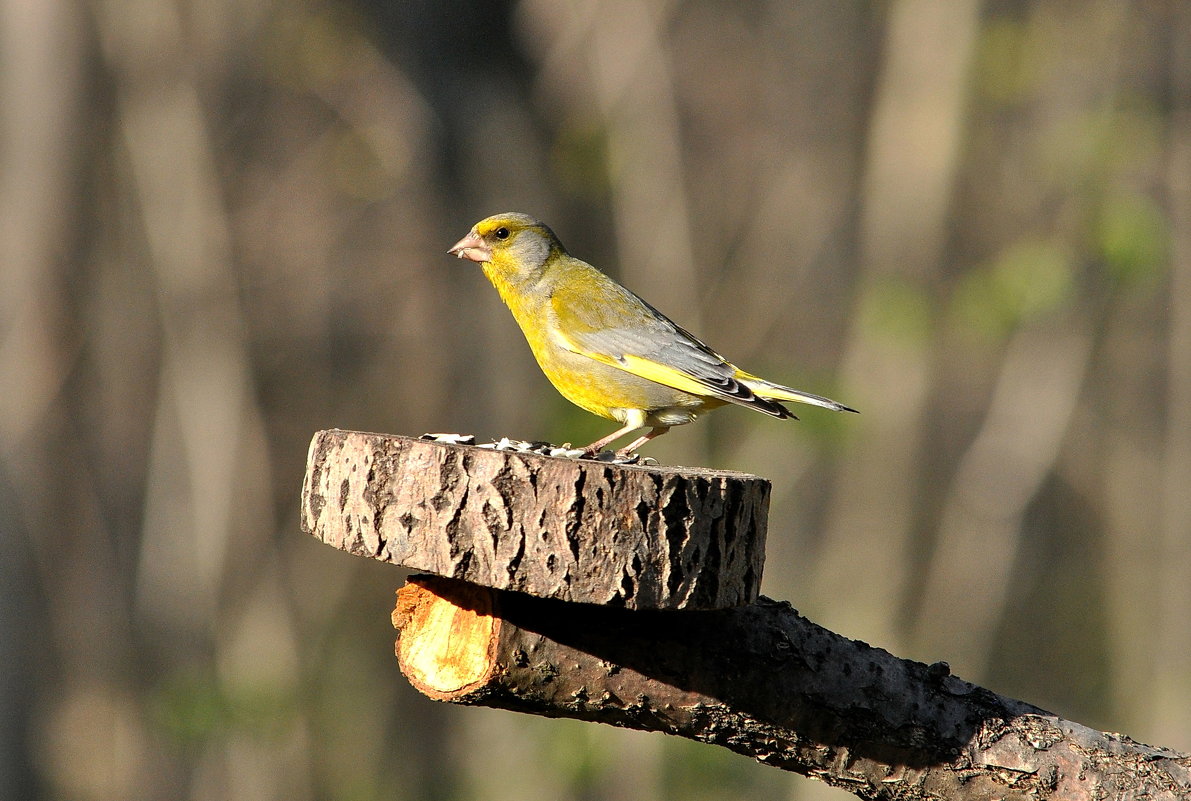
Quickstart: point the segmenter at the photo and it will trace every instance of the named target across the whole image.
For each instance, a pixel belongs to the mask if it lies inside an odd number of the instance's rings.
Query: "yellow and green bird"
[[[483,219],[447,253],[478,262],[519,324],[542,371],[565,398],[592,413],[622,423],[622,427],[582,449],[590,456],[629,432],[651,426],[651,430],[616,453],[624,457],[674,426],[690,423],[701,414],[731,402],[779,418],[797,419],[780,401],[800,402],[838,411],[856,411],[833,400],[766,381],[739,369],[629,290],[593,266],[570,255],[550,228],[524,213],[502,213]]]

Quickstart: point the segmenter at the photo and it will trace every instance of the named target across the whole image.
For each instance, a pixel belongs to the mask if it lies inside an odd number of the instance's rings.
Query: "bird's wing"
[[[724,401],[748,406],[777,417],[791,417],[791,413],[778,403],[758,396],[747,386],[736,379],[737,368],[637,296],[601,274],[598,289],[589,284],[555,292],[551,298],[552,310],[558,322],[554,329],[560,345],[573,352],[666,386],[698,396],[711,396]]]

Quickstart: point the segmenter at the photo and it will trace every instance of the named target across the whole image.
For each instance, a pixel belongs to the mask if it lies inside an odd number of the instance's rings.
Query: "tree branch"
[[[634,611],[546,600],[433,576],[415,576],[399,592],[393,623],[401,629],[396,649],[402,671],[416,688],[433,699],[663,732],[725,747],[766,764],[810,776],[869,799],[1089,799],[1186,799],[1191,792],[1191,756],[1137,743],[1122,735],[1102,733],[953,677],[942,663],[928,666],[837,635],[801,617],[789,604],[762,597],[752,605],[720,611]]]

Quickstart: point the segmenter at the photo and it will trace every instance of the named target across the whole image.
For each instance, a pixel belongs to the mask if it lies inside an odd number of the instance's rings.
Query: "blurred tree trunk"
[[[923,449],[928,447],[935,337],[934,285],[938,281],[969,99],[967,83],[982,4],[977,0],[940,4],[922,0],[900,0],[890,6],[878,83],[873,103],[861,194],[860,267],[848,346],[843,359],[842,394],[865,413],[859,424],[868,446],[841,462],[814,575],[816,596],[832,600],[822,610],[828,621],[846,622],[858,636],[895,647],[904,639],[896,614],[911,598],[912,553],[918,486],[924,466]],[[839,594],[837,589],[859,580],[867,591]],[[858,577],[856,553],[867,555]]]
[[[1172,6],[1169,83],[1173,106],[1168,132],[1167,190],[1171,224],[1171,281],[1169,320],[1167,415],[1162,462],[1162,505],[1156,581],[1161,589],[1157,606],[1156,670],[1157,680],[1150,704],[1156,735],[1173,739],[1191,730],[1191,602],[1191,399],[1191,4],[1175,2]]]
[[[74,424],[60,396],[77,358],[80,333],[71,327],[69,293],[73,278],[70,259],[79,237],[79,209],[85,205],[79,167],[86,149],[79,133],[87,99],[80,8],[72,2],[5,0],[0,5],[0,374],[0,558],[0,665],[0,798],[37,798],[44,778],[36,775],[36,738],[50,726],[38,699],[53,695],[40,681],[45,663],[65,658],[78,683],[93,687],[118,680],[120,644],[111,647],[102,636],[71,639],[72,624],[84,619],[83,630],[109,631],[113,611],[87,607],[76,612],[71,605],[87,594],[82,586],[119,586],[117,567],[110,559],[96,559],[90,549],[103,538],[103,532],[74,525],[76,516],[97,523],[92,500],[99,489],[78,441],[69,436]],[[67,758],[77,760],[71,776],[87,786],[86,770],[95,762],[74,749]],[[113,789],[125,790],[127,774],[115,765]],[[62,503],[62,496],[79,489],[78,505]],[[55,578],[65,571],[74,584],[62,586]]]

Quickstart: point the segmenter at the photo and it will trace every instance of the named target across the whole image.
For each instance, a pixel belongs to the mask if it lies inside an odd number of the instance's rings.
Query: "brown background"
[[[539,374],[511,318],[474,265],[443,254],[481,216],[516,209],[545,218],[574,253],[602,266],[747,370],[857,406],[859,418],[809,408],[792,424],[728,408],[647,448],[658,460],[756,472],[775,481],[765,591],[833,628],[1088,723],[1191,751],[1191,71],[1191,6],[1183,0],[596,2],[2,0],[0,47],[0,797],[30,799],[583,799],[801,799],[842,796],[725,752],[608,728],[436,705],[411,692],[394,666],[388,615],[401,572],[326,548],[297,531],[298,493],[310,434],[328,426],[413,434],[429,430],[586,443],[610,425],[566,404]]]

